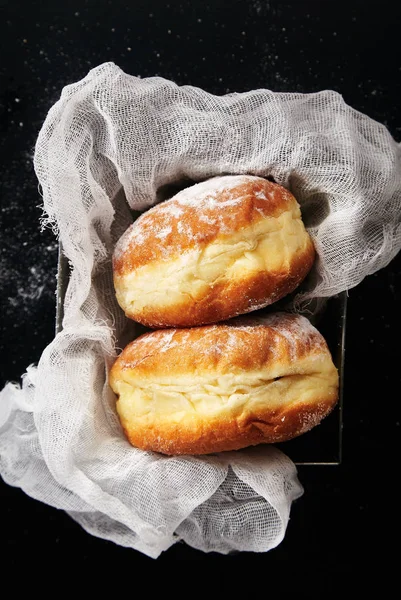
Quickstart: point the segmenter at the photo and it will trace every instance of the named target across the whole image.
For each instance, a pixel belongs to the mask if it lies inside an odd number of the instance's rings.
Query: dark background
[[[32,165],[35,140],[49,107],[57,100],[64,85],[83,77],[91,67],[112,60],[129,73],[143,77],[158,74],[181,84],[193,84],[216,94],[262,87],[278,91],[311,92],[329,88],[341,93],[347,103],[386,125],[397,141],[401,140],[400,100],[401,96],[400,3],[308,1],[188,1],[176,2],[136,1],[131,3],[86,1],[63,3],[39,1],[0,1],[1,64],[0,124],[1,128],[0,297],[0,388],[8,380],[18,380],[29,363],[36,362],[54,334],[57,241],[50,230],[40,232],[41,201]],[[328,575],[336,576],[355,573],[357,560],[374,558],[376,573],[387,573],[383,531],[393,530],[395,513],[390,509],[394,480],[384,476],[384,466],[398,469],[401,379],[399,361],[400,255],[387,267],[349,292],[344,409],[344,461],[340,467],[304,467],[299,470],[306,494],[294,504],[287,534],[280,547],[266,554],[206,555],[179,544],[163,554],[159,560],[247,561],[264,565],[272,575],[299,571],[316,583]],[[138,553],[89,536],[64,513],[33,500],[0,481],[1,511],[1,543],[6,552],[3,569],[14,569],[26,561],[34,566],[45,563],[48,570],[68,562],[69,568],[89,568],[102,560],[113,571],[152,561]]]

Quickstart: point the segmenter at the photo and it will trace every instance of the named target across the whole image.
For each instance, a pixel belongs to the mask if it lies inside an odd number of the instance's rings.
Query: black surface
[[[1,387],[6,380],[17,380],[28,364],[37,361],[54,332],[57,245],[51,231],[39,232],[40,200],[31,161],[37,133],[47,112],[64,85],[80,78],[92,67],[111,59],[128,72],[145,76],[159,74],[180,84],[189,83],[218,94],[261,87],[277,90],[309,92],[329,88],[339,91],[350,105],[385,124],[399,142],[401,138],[399,102],[401,95],[401,59],[399,55],[400,3],[291,1],[189,1],[165,3],[153,1],[132,3],[83,1],[66,3],[29,1],[1,3],[0,33],[1,45],[1,198],[0,311]],[[383,477],[384,464],[398,470],[401,383],[399,362],[400,256],[385,269],[370,277],[349,293],[344,410],[344,458],[341,467],[300,468],[300,475],[306,494],[294,504],[286,537],[278,548],[264,555],[242,554],[226,557],[202,554],[178,544],[157,560],[251,561],[263,565],[278,578],[300,569],[309,585],[323,582],[325,575],[356,574],[356,557],[375,558],[376,573],[386,574],[383,531],[393,530],[395,518],[387,499],[393,495],[394,479]],[[134,571],[136,565],[152,561],[138,553],[89,536],[63,513],[29,498],[19,491],[1,483],[1,542],[6,551],[1,568],[11,571],[26,563],[51,570],[68,562],[69,570],[107,564],[111,574],[116,568]]]

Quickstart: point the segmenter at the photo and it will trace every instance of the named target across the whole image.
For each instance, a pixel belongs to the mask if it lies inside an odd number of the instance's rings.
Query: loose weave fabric
[[[306,95],[275,93],[266,89],[218,97],[193,87],[177,85],[159,77],[143,79],[127,75],[111,62],[93,69],[83,80],[64,88],[60,99],[51,109],[39,135],[35,155],[35,169],[42,188],[46,222],[54,227],[72,269],[64,304],[63,328],[44,352],[37,368],[29,366],[21,387],[9,383],[0,394],[0,472],[7,483],[20,487],[33,497],[66,511],[90,533],[156,557],[179,539],[205,551],[266,551],[279,544],[285,533],[292,501],[303,493],[293,463],[276,448],[263,447],[205,457],[166,457],[132,448],[124,437],[115,410],[115,398],[108,384],[108,372],[119,350],[142,330],[126,319],[115,301],[110,259],[117,240],[133,220],[133,213],[152,206],[176,186],[222,174],[251,174],[268,177],[292,190],[301,206],[304,220],[319,255],[307,286],[296,297],[294,306],[300,306],[315,298],[327,297],[355,286],[367,275],[385,266],[401,248],[401,150],[384,127],[346,105],[339,94],[329,91]]]

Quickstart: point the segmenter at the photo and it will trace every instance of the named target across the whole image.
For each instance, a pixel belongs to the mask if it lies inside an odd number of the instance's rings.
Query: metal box
[[[339,401],[332,413],[323,420],[321,424],[298,438],[276,445],[298,465],[340,465],[342,458],[342,436],[343,396],[346,318],[347,308],[347,293],[343,292],[327,300],[324,307],[312,321],[326,339],[332,355],[334,363],[339,371],[340,384],[339,391]],[[69,265],[60,245],[59,251],[57,295],[56,326],[56,333],[61,331],[64,310],[63,305],[69,279]]]

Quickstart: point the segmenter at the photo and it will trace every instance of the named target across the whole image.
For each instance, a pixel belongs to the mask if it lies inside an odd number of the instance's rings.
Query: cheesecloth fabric
[[[141,330],[126,319],[115,301],[110,260],[115,243],[133,219],[133,211],[144,210],[167,196],[176,186],[221,174],[244,173],[270,177],[291,190],[301,205],[304,220],[319,253],[312,275],[295,299],[295,306],[303,306],[312,299],[330,296],[355,286],[367,275],[385,266],[401,248],[401,186],[400,149],[385,127],[347,106],[340,95],[332,91],[303,95],[260,90],[217,97],[191,86],[180,87],[159,77],[145,79],[129,76],[110,62],[93,69],[83,80],[64,88],[60,100],[51,108],[37,140],[34,166],[43,192],[45,222],[54,226],[70,265],[70,279],[64,302],[63,328],[44,352],[37,367],[29,366],[21,387],[10,382],[0,394],[0,471],[5,481],[20,488],[33,497],[65,511],[92,534],[141,551],[154,558],[178,540],[205,551],[267,551],[280,543],[285,533],[292,501],[303,494],[294,465],[282,452],[270,446],[204,457],[167,457],[134,449],[124,438],[115,411],[115,398],[108,385],[108,371],[119,350]]]

